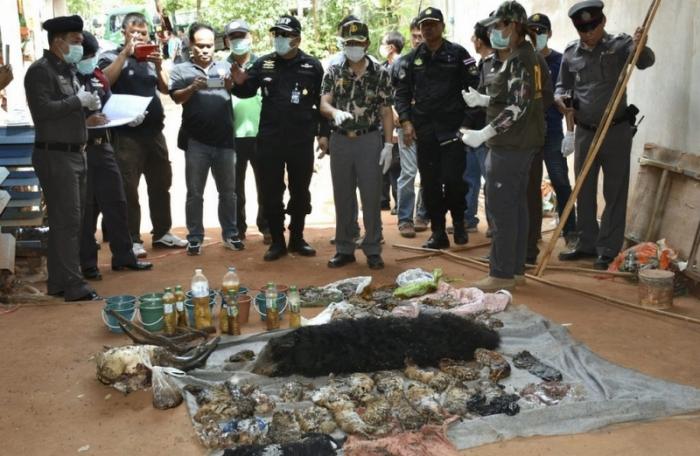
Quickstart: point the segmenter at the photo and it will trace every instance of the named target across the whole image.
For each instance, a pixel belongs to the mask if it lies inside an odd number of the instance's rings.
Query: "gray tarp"
[[[504,327],[499,330],[503,340],[499,351],[510,360],[517,353],[525,349],[563,373],[563,381],[576,385],[583,393],[583,400],[564,400],[559,405],[537,406],[521,400],[521,411],[517,416],[496,415],[457,422],[449,428],[448,437],[460,450],[510,438],[537,435],[553,435],[585,432],[615,423],[650,419],[700,410],[700,390],[690,387],[659,380],[612,364],[596,355],[584,345],[573,340],[566,329],[521,306],[511,306],[508,310],[494,316],[503,321]],[[267,385],[263,391],[274,391],[290,378],[267,379],[248,372],[252,363],[242,366],[236,371],[226,371],[223,366],[230,355],[243,349],[260,350],[270,336],[285,332],[283,331],[227,339],[208,360],[205,368],[190,372],[190,377],[220,382],[234,375],[242,381],[252,381]],[[508,391],[519,390],[527,384],[542,381],[523,370],[513,367],[511,376],[501,381]],[[190,395],[186,401],[191,414],[196,412],[196,404]],[[326,378],[317,378],[314,383],[323,384]]]

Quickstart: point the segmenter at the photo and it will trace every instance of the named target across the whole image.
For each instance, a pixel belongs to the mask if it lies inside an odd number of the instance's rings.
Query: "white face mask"
[[[365,48],[361,46],[345,46],[343,50],[345,55],[350,61],[354,62],[358,62],[363,59],[366,53]]]
[[[247,38],[242,38],[240,39],[235,39],[231,40],[230,45],[232,53],[236,55],[243,55],[249,52],[251,48],[251,40]]]
[[[536,50],[539,51],[543,50],[547,45],[548,41],[548,34],[544,33],[546,34],[538,34],[536,37]]]
[[[294,47],[290,45],[293,38],[289,37],[283,37],[279,36],[274,38],[274,46],[275,52],[279,55],[285,55],[289,53]]]
[[[389,45],[381,45],[379,48],[379,52],[380,56],[384,59],[387,59],[389,55],[390,51],[390,49]]]

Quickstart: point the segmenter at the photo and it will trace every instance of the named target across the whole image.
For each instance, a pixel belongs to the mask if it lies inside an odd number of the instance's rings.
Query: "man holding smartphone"
[[[172,173],[166,141],[162,132],[164,125],[164,109],[157,92],[168,94],[168,75],[162,64],[162,56],[155,45],[148,45],[149,32],[147,20],[141,13],[128,13],[121,24],[125,42],[121,48],[101,54],[98,64],[112,87],[112,93],[153,97],[141,122],[137,122],[114,129],[113,144],[123,179],[128,208],[129,229],[133,242],[133,249],[136,256],[140,258],[147,256],[140,234],[141,215],[139,201],[138,188],[141,175],[145,177],[148,189],[150,214],[153,228],[152,247],[185,248],[187,242],[170,233],[172,223],[169,190],[172,183]]]
[[[245,244],[240,240],[236,219],[235,166],[233,123],[233,110],[230,91],[233,85],[229,70],[230,64],[226,62],[214,62],[215,40],[215,30],[207,24],[195,23],[189,29],[192,56],[190,61],[176,65],[171,71],[169,87],[171,98],[177,103],[183,105],[182,122],[177,145],[185,151],[187,196],[186,201],[186,220],[188,231],[188,255],[197,255],[201,253],[204,231],[202,216],[204,190],[210,167],[219,193],[219,204],[218,211],[224,246],[232,250],[242,250]]]

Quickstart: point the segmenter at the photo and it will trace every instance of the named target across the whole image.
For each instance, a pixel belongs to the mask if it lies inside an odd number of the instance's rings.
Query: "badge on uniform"
[[[301,93],[299,90],[298,85],[297,83],[291,93],[291,97],[290,102],[293,104],[300,104],[300,99]]]
[[[422,59],[420,57],[416,59],[415,60],[414,62],[415,66],[421,66],[423,63]]]
[[[262,65],[263,69],[267,70],[271,70],[274,69],[274,60],[265,60]]]

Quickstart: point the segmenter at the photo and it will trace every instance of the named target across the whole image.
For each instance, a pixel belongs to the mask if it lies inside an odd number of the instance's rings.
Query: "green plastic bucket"
[[[256,295],[255,300],[255,308],[259,314],[262,322],[266,320],[266,294],[261,292]],[[280,321],[283,317],[283,315],[287,307],[287,298],[285,292],[278,292],[277,305]]]
[[[191,299],[187,298],[185,302],[185,307],[187,314],[188,320],[190,327],[195,328],[194,310],[194,306]],[[216,298],[211,298],[210,294],[210,303],[209,301],[210,310],[212,313],[212,319],[215,317],[214,310],[216,302]]]
[[[111,332],[116,333],[123,333],[123,332],[116,318],[106,312],[108,310],[112,310],[114,311],[127,320],[132,321],[135,315],[136,301],[136,297],[128,295],[120,295],[107,298],[102,313],[102,318],[104,323]]]
[[[164,324],[163,319],[164,315],[164,311],[162,299],[163,293],[149,293],[139,297],[139,305],[140,321],[144,328],[152,332],[159,331],[163,329]]]

